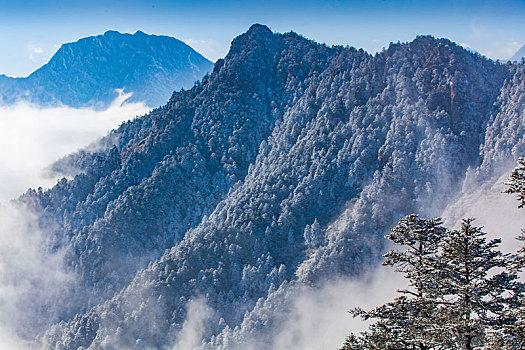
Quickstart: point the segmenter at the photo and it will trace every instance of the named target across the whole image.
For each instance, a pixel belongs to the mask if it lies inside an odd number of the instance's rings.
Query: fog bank
[[[48,187],[53,186],[57,179],[45,174],[43,169],[59,158],[76,151],[92,142],[125,121],[147,112],[149,108],[142,103],[122,103],[131,95],[121,93],[108,109],[102,111],[98,111],[88,108],[55,107],[51,108],[43,108],[25,103],[19,103],[13,106],[0,106],[0,202],[15,198],[27,190],[27,188]]]

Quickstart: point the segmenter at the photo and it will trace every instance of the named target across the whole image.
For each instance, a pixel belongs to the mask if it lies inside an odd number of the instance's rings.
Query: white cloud
[[[129,96],[120,95],[109,108],[103,111],[97,111],[87,108],[76,109],[68,107],[42,108],[24,103],[20,103],[16,105],[0,107],[0,201],[4,201],[18,196],[30,187],[50,187],[56,182],[56,178],[47,178],[44,174],[43,169],[59,158],[75,151],[107,133],[111,129],[116,127],[122,122],[141,114],[146,113],[149,109],[143,103],[121,104]]]
[[[0,349],[9,350],[24,350],[29,349],[31,345],[27,342],[20,339],[14,335],[3,330],[1,326],[0,327]]]
[[[69,302],[73,302],[68,291],[73,291],[74,276],[63,268],[63,251],[48,252],[47,236],[38,227],[38,219],[36,215],[23,207],[9,204],[0,206],[0,348],[5,349],[25,348],[24,343],[24,338],[30,339],[39,331],[46,328],[52,323],[57,321],[58,299],[64,298]],[[63,301],[60,305],[65,306]]]
[[[464,189],[459,198],[447,207],[442,215],[444,219],[445,226],[450,229],[457,228],[461,225],[461,218],[476,217],[475,226],[483,226],[484,230],[490,238],[502,238],[502,250],[506,252],[515,252],[519,244],[515,239],[521,231],[521,229],[525,229],[525,209],[519,209],[517,200],[515,196],[504,193],[505,187],[504,182],[508,179],[512,169],[505,169],[500,176],[498,176],[486,183],[474,186],[470,186]]]
[[[201,341],[205,332],[205,323],[211,316],[213,311],[205,302],[204,298],[199,297],[189,301],[186,307],[187,311],[187,316],[180,332],[177,337],[177,343],[172,350],[183,350],[194,349],[201,344]]]
[[[495,42],[492,48],[482,53],[486,56],[493,59],[501,59],[505,60],[511,57],[523,46],[523,42],[521,42],[514,40],[506,40],[504,41]]]
[[[214,39],[197,39],[189,38],[181,40],[190,46],[198,52],[208,59],[213,62],[217,61],[219,59],[224,57],[228,50],[228,46],[226,43],[222,43]]]
[[[31,52],[39,54],[43,53],[43,49],[38,47],[30,47]]]
[[[40,46],[35,45],[31,42],[29,42],[26,46],[26,48],[28,52],[28,58],[32,61],[38,60],[37,59],[37,57],[41,60],[47,61],[48,58],[46,54],[44,58],[44,49]]]
[[[83,300],[82,291],[76,287],[77,280],[73,274],[65,269],[63,262],[64,251],[50,250],[50,236],[40,229],[37,215],[24,207],[13,203],[0,204],[0,349],[25,349],[29,347],[25,339],[31,339],[39,332],[58,320],[61,311],[65,312]],[[105,111],[96,111],[88,108],[76,109],[68,107],[42,108],[24,103],[11,106],[0,107],[0,202],[16,197],[30,187],[41,186],[45,187],[53,185],[57,179],[44,177],[43,169],[59,158],[84,147],[124,121],[149,110],[143,103],[121,104],[130,95],[122,94]],[[63,302],[57,303],[60,298]]]
[[[319,289],[304,287],[292,294],[293,306],[287,317],[287,321],[279,327],[280,331],[273,335],[273,349],[281,350],[288,349],[292,350],[337,349],[341,347],[346,336],[351,332],[358,333],[366,329],[368,324],[358,319],[354,319],[345,311],[358,306],[367,310],[391,300],[397,295],[396,291],[406,285],[406,280],[398,273],[387,267],[381,267],[369,274],[366,280],[342,280],[330,283]],[[525,226],[525,209],[519,209],[515,195],[506,194],[504,182],[508,179],[511,169],[503,169],[500,175],[485,183],[467,187],[454,202],[447,207],[443,214],[445,227],[452,229],[459,228],[462,218],[476,217],[475,226],[483,226],[488,238],[502,238],[501,249],[505,252],[515,252],[520,244],[514,239]]]
[[[394,272],[392,268],[380,267],[365,278],[358,280],[349,279],[332,282],[318,289],[307,287],[302,287],[293,294],[293,306],[285,323],[279,327],[280,331],[272,336],[273,342],[272,349],[281,350],[302,350],[337,349],[342,346],[347,336],[352,332],[358,334],[369,326],[369,322],[363,322],[360,318],[355,319],[347,312],[353,308],[358,307],[368,310],[394,299],[397,294],[397,289],[404,287],[406,282],[399,273]]]
[[[371,322],[352,317],[348,311],[358,307],[368,310],[395,299],[398,289],[407,287],[407,282],[400,273],[396,273],[393,268],[378,265],[374,270],[366,272],[360,277],[348,277],[326,282],[320,286],[310,286],[302,284],[288,284],[271,293],[264,301],[260,299],[251,314],[246,314],[242,324],[234,329],[227,328],[211,342],[196,349],[210,349],[208,348],[243,350],[272,349],[277,350],[303,350],[336,349],[340,348],[350,333],[358,334],[367,329]]]

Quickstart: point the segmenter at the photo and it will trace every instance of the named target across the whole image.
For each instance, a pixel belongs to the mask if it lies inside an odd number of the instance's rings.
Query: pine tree
[[[416,349],[425,350],[432,349],[432,337],[428,336],[433,319],[434,301],[430,292],[434,287],[434,271],[433,267],[441,238],[445,231],[441,226],[441,219],[420,219],[417,215],[413,214],[402,219],[387,237],[395,244],[407,249],[399,250],[393,250],[385,254],[385,260],[384,265],[393,266],[409,280],[408,288],[398,291],[402,294],[393,301],[369,311],[365,311],[358,308],[351,311],[354,317],[358,316],[365,320],[373,319],[378,320],[370,326],[370,331],[363,333],[359,340],[355,336],[346,342],[344,350],[353,349],[354,344],[361,344],[363,349]]]
[[[343,346],[340,350],[359,350],[366,349],[364,346],[363,342],[363,338],[355,335],[354,332],[347,337]]]
[[[314,248],[318,247],[321,243],[323,238],[323,233],[320,225],[316,218],[310,227],[310,225],[306,225],[304,232],[304,237],[305,243],[308,248]]]
[[[508,186],[506,192],[506,193],[511,194],[517,194],[517,199],[519,202],[518,208],[523,208],[525,205],[525,158],[520,157],[517,162],[518,164],[511,173],[509,180],[504,184]],[[522,244],[522,246],[517,252],[515,256],[514,267],[517,271],[522,270],[525,265],[525,244]],[[522,230],[521,234],[516,239],[521,242],[525,242],[525,230]]]
[[[491,350],[506,350],[525,349],[525,309],[524,300],[522,297],[521,302],[521,306],[514,308],[508,308],[506,318],[515,320],[501,327],[490,329],[487,333],[487,340],[484,349]]]
[[[511,261],[509,256],[501,253],[497,248],[502,240],[496,239],[488,241],[481,229],[472,225],[473,219],[467,219],[462,222],[461,230],[449,231],[442,241],[438,267],[439,271],[436,288],[440,292],[435,296],[439,301],[439,318],[435,321],[440,326],[439,332],[442,336],[439,343],[449,342],[449,348],[471,350],[483,345],[486,331],[491,327],[502,327],[513,322],[508,319],[505,311],[519,305],[518,300],[522,292],[522,285],[517,280],[517,275],[506,271]],[[494,273],[496,269],[503,269],[502,273]]]
[[[488,339],[486,349],[525,349],[525,298],[522,297],[519,301],[519,305],[507,309],[504,316],[508,319],[513,321],[501,327],[491,330]],[[518,158],[518,164],[511,173],[509,180],[505,183],[508,187],[505,193],[513,194],[517,194],[517,198],[519,202],[518,208],[523,208],[525,205],[525,158]],[[512,270],[517,272],[522,271],[525,266],[525,245],[523,245],[514,256]],[[516,239],[525,243],[525,229],[521,233]]]
[[[473,218],[464,220],[460,230],[449,231],[441,226],[441,219],[421,219],[414,215],[408,215],[386,237],[406,249],[394,250],[386,254],[384,264],[396,267],[396,271],[403,272],[409,283],[408,288],[399,291],[402,295],[389,302],[370,311],[355,309],[350,313],[365,320],[377,320],[360,336],[350,335],[342,349],[389,349],[404,350],[459,349],[464,350],[479,349],[487,338],[491,341],[498,339],[495,334],[514,324],[517,317],[509,310],[518,310],[524,287],[518,280],[516,273],[507,271],[511,261],[510,256],[502,253],[497,249],[500,243],[499,239],[488,241],[481,229],[472,225]]]
[[[518,158],[518,166],[514,168],[508,181],[504,183],[508,186],[506,193],[511,194],[517,194],[517,198],[520,203],[518,208],[523,208],[525,205],[525,158]]]

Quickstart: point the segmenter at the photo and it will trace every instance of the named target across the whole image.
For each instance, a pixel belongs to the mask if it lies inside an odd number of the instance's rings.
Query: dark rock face
[[[124,34],[114,31],[108,31],[102,35],[84,38],[76,42],[63,45],[48,63],[25,78],[11,78],[0,75],[0,103],[9,104],[22,100],[42,105],[65,105],[75,107],[91,106],[97,108],[106,108],[118,95],[115,89],[123,89],[125,93],[133,93],[129,101],[142,101],[152,108],[166,103],[174,90],[187,89],[191,88],[195,82],[211,71],[213,64],[190,47],[177,39],[165,36],[148,35],[139,31],[134,34]]]

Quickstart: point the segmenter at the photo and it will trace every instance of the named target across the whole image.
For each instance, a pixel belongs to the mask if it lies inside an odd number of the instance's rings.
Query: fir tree
[[[525,205],[525,158],[518,158],[518,166],[514,168],[514,169],[511,173],[509,180],[505,183],[508,187],[505,193],[513,194],[517,194],[517,198],[520,203],[518,208],[523,208]]]
[[[449,342],[449,348],[468,350],[478,348],[483,344],[486,331],[491,327],[499,328],[512,323],[508,318],[506,311],[519,305],[518,300],[522,291],[522,285],[517,280],[517,275],[506,271],[511,261],[508,255],[501,253],[497,248],[502,240],[496,239],[488,241],[481,229],[472,225],[473,219],[467,219],[462,222],[461,230],[448,231],[441,243],[441,251],[439,259],[439,277],[436,281],[437,298],[440,305],[439,318],[435,320],[440,326],[441,343]],[[494,270],[499,268],[505,270],[494,275]]]
[[[433,313],[436,305],[431,292],[434,287],[434,268],[432,267],[435,262],[441,236],[445,233],[445,229],[441,227],[442,219],[421,219],[416,215],[412,214],[400,220],[399,224],[386,237],[394,243],[408,249],[398,250],[393,250],[384,255],[386,260],[383,264],[395,267],[397,272],[402,272],[409,281],[409,287],[399,291],[402,295],[391,302],[369,311],[365,311],[358,308],[350,312],[355,316],[360,316],[363,320],[374,319],[378,321],[370,327],[370,332],[364,332],[360,341],[363,349],[415,349],[426,350],[432,348],[432,338],[428,333],[434,318]],[[345,345],[344,350],[352,349],[355,343],[353,336]]]
[[[517,274],[507,271],[511,261],[510,256],[503,254],[497,249],[500,243],[499,239],[488,241],[481,229],[472,225],[473,218],[464,220],[460,230],[449,231],[441,227],[441,219],[420,219],[415,215],[408,215],[386,237],[407,249],[387,253],[384,264],[395,266],[397,271],[402,272],[409,282],[408,288],[399,291],[402,295],[389,302],[370,311],[355,309],[350,313],[365,320],[377,320],[360,336],[350,335],[342,349],[346,350],[358,348],[367,349],[395,349],[402,350],[459,349],[464,350],[479,349],[488,337],[491,342],[497,338],[494,334],[503,330],[514,324],[517,317],[510,311],[519,309],[519,300],[523,292],[523,285],[517,281]],[[504,270],[498,273],[498,269]]]
[[[525,349],[525,298],[520,298],[518,307],[509,308],[506,310],[505,317],[512,321],[502,327],[494,329],[490,332],[487,343],[487,349]],[[511,173],[509,180],[505,183],[508,187],[505,193],[513,194],[517,194],[517,198],[519,202],[518,208],[523,208],[525,205],[525,158],[518,158],[518,164]],[[525,245],[523,245],[514,256],[512,269],[517,272],[522,271],[525,264]],[[525,242],[525,229],[521,233],[516,239],[522,242]]]
[[[506,193],[511,194],[517,194],[517,199],[519,202],[518,208],[523,208],[525,205],[525,158],[520,157],[517,162],[518,164],[511,173],[509,180],[504,184],[508,186],[506,192]],[[517,252],[515,256],[514,264],[514,268],[519,271],[525,266],[525,245],[522,244],[522,246]],[[521,234],[516,239],[521,242],[525,242],[525,230],[522,230]]]
[[[363,337],[356,336],[353,332],[352,334],[351,334],[347,337],[343,346],[340,350],[360,350],[365,348],[363,342]]]
[[[490,329],[487,333],[487,340],[485,345],[485,349],[490,350],[506,350],[525,349],[525,309],[524,300],[522,297],[520,306],[516,308],[511,308],[508,310],[506,315],[507,319],[512,319],[515,321],[500,327]]]

